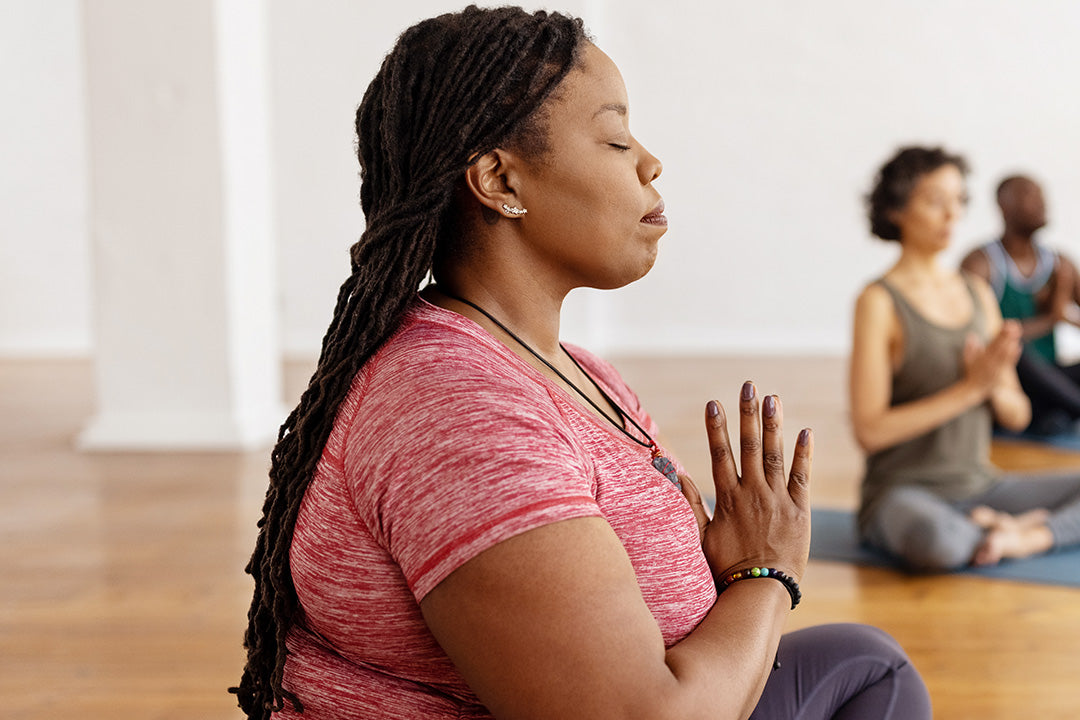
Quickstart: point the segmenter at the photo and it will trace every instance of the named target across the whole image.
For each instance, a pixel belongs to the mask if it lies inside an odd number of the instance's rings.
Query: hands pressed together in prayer
[[[711,456],[716,502],[714,515],[710,518],[697,487],[689,476],[681,475],[683,491],[694,510],[701,533],[703,549],[715,578],[722,579],[732,572],[750,567],[767,567],[781,570],[797,581],[803,576],[808,558],[810,535],[810,511],[809,488],[813,451],[813,435],[809,429],[802,430],[798,436],[789,472],[785,473],[782,403],[776,395],[768,395],[760,403],[755,385],[748,381],[743,385],[739,401],[739,468],[729,437],[725,412],[719,403],[711,400],[706,407],[706,427]]]

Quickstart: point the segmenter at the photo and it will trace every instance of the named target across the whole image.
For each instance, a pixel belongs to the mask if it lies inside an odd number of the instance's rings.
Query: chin
[[[655,264],[656,256],[654,252],[646,263],[645,263],[634,272],[629,274],[626,280],[619,287],[628,285],[645,277],[651,270]]]
[[[635,268],[622,268],[620,271],[600,280],[591,283],[590,287],[600,290],[612,290],[624,287],[633,283],[641,279],[646,276],[653,266],[655,259],[655,255],[654,258],[642,266]]]

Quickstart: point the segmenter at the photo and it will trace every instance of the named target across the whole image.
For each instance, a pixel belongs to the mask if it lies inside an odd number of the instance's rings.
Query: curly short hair
[[[940,147],[932,148],[912,146],[899,149],[877,172],[872,190],[866,197],[871,233],[882,240],[900,241],[900,228],[888,218],[891,212],[905,207],[915,186],[921,177],[946,165],[953,165],[965,176],[968,171],[968,163],[962,155],[949,153]]]

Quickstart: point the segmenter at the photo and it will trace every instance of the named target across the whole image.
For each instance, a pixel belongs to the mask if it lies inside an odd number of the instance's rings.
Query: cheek
[[[649,209],[642,207],[643,192],[635,174],[627,169],[621,158],[609,158],[592,155],[592,162],[569,162],[561,164],[544,177],[546,188],[537,208],[549,215],[553,222],[572,232],[577,231],[587,233],[598,242],[606,242],[603,236],[617,236],[625,239],[629,233],[636,233],[638,221]]]
[[[916,227],[926,228],[927,227],[934,227],[940,224],[943,220],[942,213],[929,210],[925,210],[915,214],[913,219]]]
[[[594,235],[599,232],[626,231],[625,219],[627,212],[625,205],[621,203],[618,194],[605,191],[602,187],[592,184],[569,182],[562,185],[559,191],[548,196],[545,200],[545,210],[554,223],[561,226],[570,232],[577,230]]]
[[[578,220],[596,211],[596,199],[590,183],[578,173],[572,170],[567,169],[555,172],[547,179],[542,201],[545,211],[562,220],[572,217]]]

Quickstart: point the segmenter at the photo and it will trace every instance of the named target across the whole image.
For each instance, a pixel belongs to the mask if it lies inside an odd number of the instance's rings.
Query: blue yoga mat
[[[900,568],[897,562],[884,553],[860,544],[856,534],[854,513],[844,510],[814,508],[812,512],[812,531],[810,555],[811,560],[835,561],[871,566]],[[1006,560],[994,566],[965,569],[957,572],[985,577],[1046,584],[1080,587],[1080,548],[1074,548],[1067,551],[1060,551],[1021,560]]]

